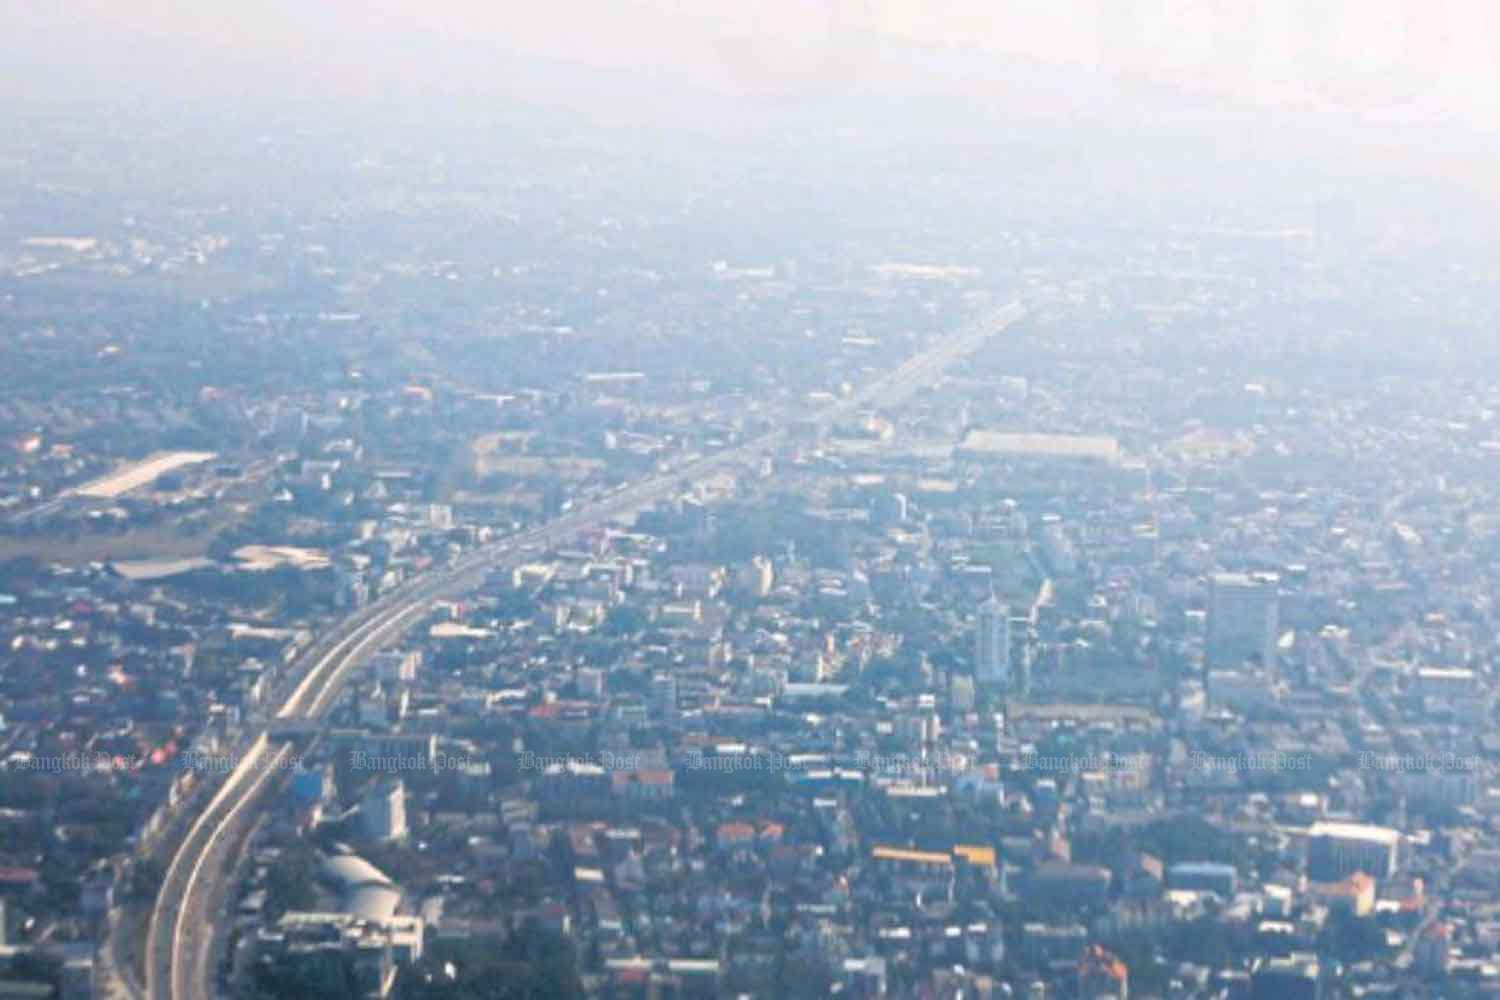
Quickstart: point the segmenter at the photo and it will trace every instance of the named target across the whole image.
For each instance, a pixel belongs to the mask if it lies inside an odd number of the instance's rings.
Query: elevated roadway
[[[291,755],[292,744],[282,733],[321,721],[336,702],[347,680],[372,654],[393,643],[429,613],[434,603],[472,591],[494,570],[517,565],[535,553],[626,516],[680,492],[683,482],[702,482],[725,471],[745,467],[782,446],[788,432],[782,428],[637,483],[540,526],[498,540],[448,565],[413,579],[344,619],[303,653],[293,671],[300,678],[270,724],[249,745],[183,839],[164,876],[149,926],[146,963],[146,993],[151,999],[196,1000],[212,996],[214,920],[219,911],[226,872],[274,778]],[[1027,311],[1019,301],[993,310],[846,397],[814,413],[813,425],[825,429],[865,409],[895,406],[918,389],[935,382],[949,365],[1025,317]]]

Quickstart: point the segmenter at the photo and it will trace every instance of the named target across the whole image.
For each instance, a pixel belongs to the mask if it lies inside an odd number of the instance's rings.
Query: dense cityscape
[[[1245,157],[1251,129],[1199,135],[1201,109],[1100,125],[1079,157],[1069,120],[1015,126],[1006,107],[830,98],[815,107],[771,103],[653,133],[638,120],[516,105],[450,121],[438,112],[103,111],[70,104],[8,108],[0,139],[0,917],[0,998],[982,997],[1240,1000],[1500,996],[1500,374],[1492,206],[1404,166],[1369,168],[1334,125],[1305,123],[1277,156]],[[655,83],[601,76],[632,114],[660,99]]]

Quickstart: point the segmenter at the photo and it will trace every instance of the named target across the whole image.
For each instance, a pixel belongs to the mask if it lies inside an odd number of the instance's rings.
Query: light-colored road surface
[[[678,493],[683,482],[700,482],[725,471],[746,466],[782,445],[787,432],[778,429],[746,443],[647,479],[538,527],[490,544],[453,564],[415,579],[350,616],[303,655],[301,679],[276,715],[279,721],[319,720],[335,702],[348,676],[373,653],[391,643],[426,615],[433,602],[473,590],[493,570],[522,562],[538,548],[558,544]],[[289,753],[292,744],[273,740],[268,729],[253,742],[186,835],[166,873],[151,919],[146,958],[146,992],[151,999],[196,1000],[212,996],[214,975],[208,964],[225,873],[254,813],[254,807]],[[994,310],[847,397],[813,414],[816,422],[825,428],[864,409],[896,405],[917,389],[936,380],[950,364],[1026,316],[1024,306],[1017,301]]]
[[[140,1000],[145,995],[143,987],[136,979],[123,946],[127,931],[121,925],[126,916],[125,911],[112,909],[109,916],[109,927],[96,952],[93,982],[96,996],[104,1000]]]

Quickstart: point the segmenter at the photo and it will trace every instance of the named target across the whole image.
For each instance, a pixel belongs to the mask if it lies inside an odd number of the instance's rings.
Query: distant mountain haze
[[[330,92],[374,97],[411,86],[494,92],[514,81],[508,59],[521,52],[588,66],[689,78],[717,89],[790,95],[838,89],[923,88],[925,76],[879,54],[894,44],[959,46],[988,55],[994,73],[965,73],[965,83],[980,89],[1004,78],[1004,65],[1013,60],[1260,105],[1327,105],[1369,112],[1416,106],[1427,119],[1442,117],[1493,123],[1500,94],[1500,14],[1482,0],[1269,0],[1255,5],[1219,0],[767,0],[751,4],[674,0],[556,0],[546,3],[396,0],[272,0],[251,4],[12,0],[0,52],[27,72],[7,74],[6,88],[53,87],[82,94],[126,82],[153,82],[184,90],[234,88],[271,94],[316,86]]]
[[[422,0],[271,0],[237,3],[11,0],[0,42],[0,103],[14,113],[38,113],[54,101],[125,104],[154,116],[189,108],[251,129],[270,112],[301,108],[315,122],[346,110],[381,128],[416,126],[470,139],[494,116],[526,109],[663,132],[656,141],[693,131],[748,145],[771,142],[778,156],[812,155],[807,143],[778,146],[789,135],[874,134],[917,145],[1057,143],[1063,169],[1091,163],[1101,184],[1115,172],[1156,178],[1165,189],[1214,183],[1199,167],[1273,177],[1272,163],[1318,164],[1333,172],[1388,172],[1494,195],[1500,108],[1500,9],[1481,0],[1272,0],[1251,4],[1222,0],[768,0],[750,4],[692,0],[551,0],[541,3]]]

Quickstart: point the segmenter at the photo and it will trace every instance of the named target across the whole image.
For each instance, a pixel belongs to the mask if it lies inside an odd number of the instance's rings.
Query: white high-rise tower
[[[402,780],[382,777],[366,793],[361,804],[361,812],[364,822],[366,834],[373,840],[384,842],[400,841],[406,839],[408,830],[405,808],[405,791]]]
[[[975,681],[980,685],[993,688],[1008,686],[1011,665],[1010,656],[1010,625],[1008,608],[992,594],[978,609],[975,645]]]
[[[1279,634],[1279,576],[1268,573],[1244,574],[1222,573],[1212,577],[1206,649],[1209,666],[1238,667],[1250,660],[1258,661],[1263,668],[1276,667]]]

